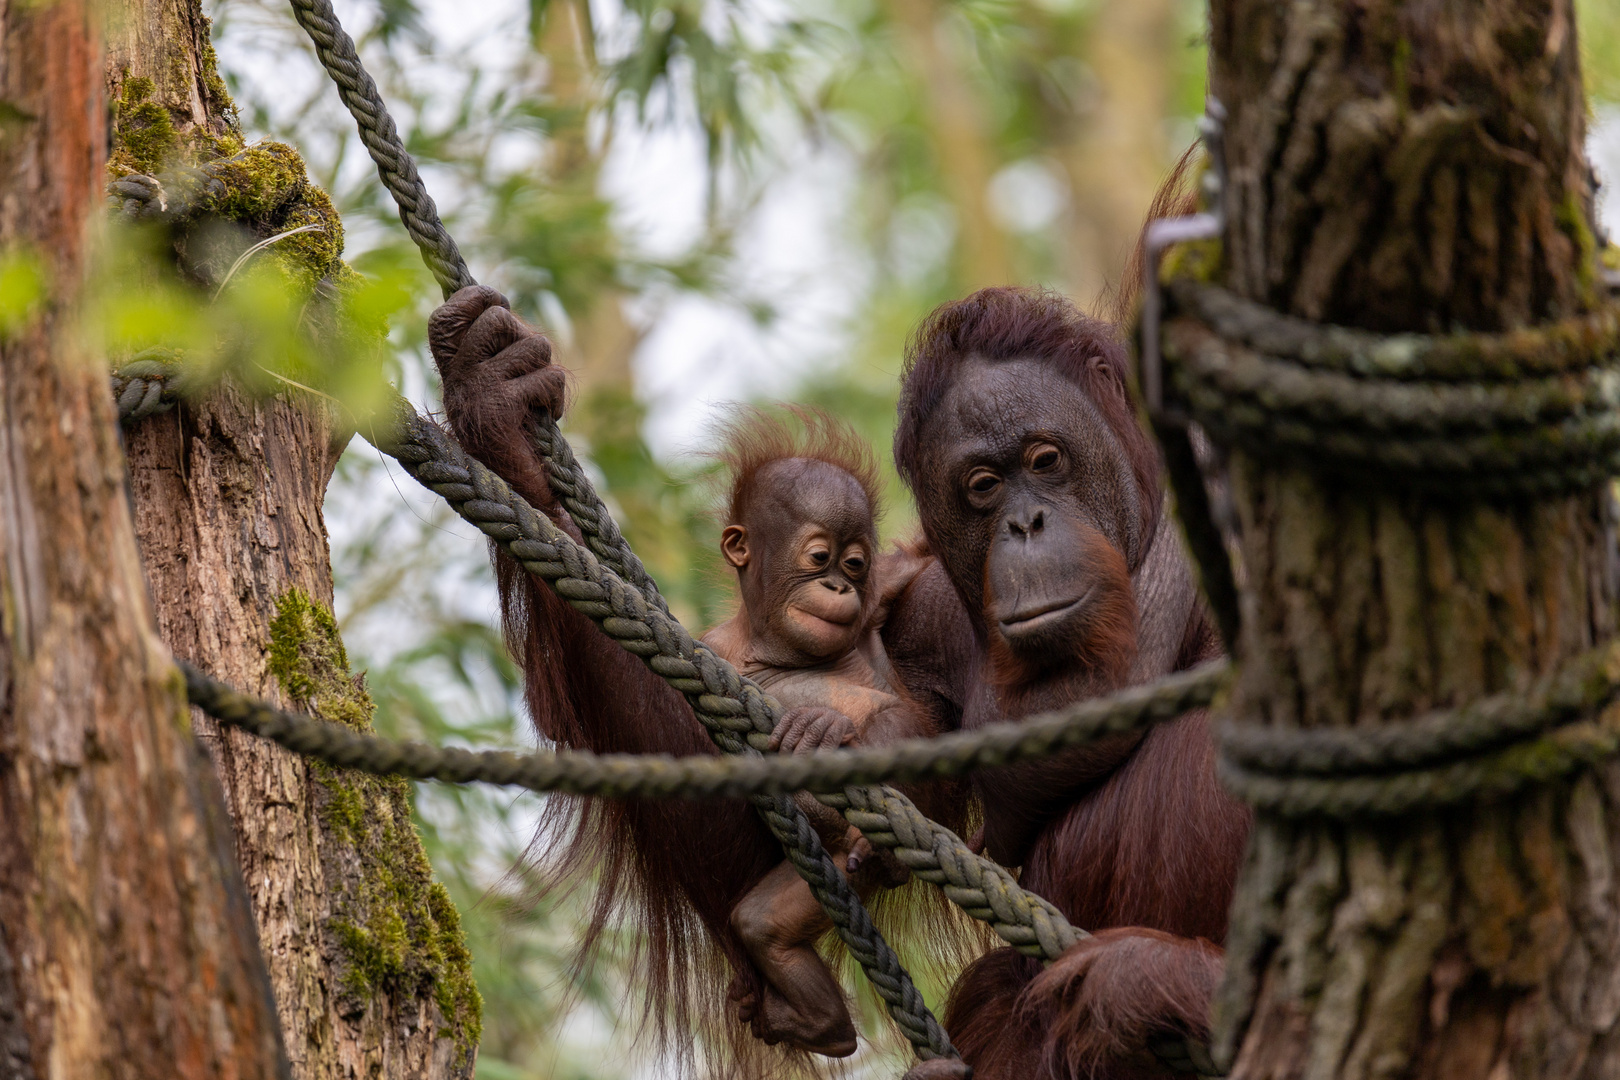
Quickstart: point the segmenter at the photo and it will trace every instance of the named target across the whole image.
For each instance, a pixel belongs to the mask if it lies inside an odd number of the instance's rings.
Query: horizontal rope
[[[117,406],[120,422],[133,422],[171,409],[180,399],[184,391],[184,384],[175,355],[170,349],[154,348],[143,350],[109,376],[112,393]]]
[[[776,703],[706,646],[694,641],[679,623],[654,606],[468,454],[435,425],[411,414],[376,436],[376,444],[520,562],[530,574],[549,583],[557,593],[684,694],[722,749],[739,752],[766,748],[780,711]],[[1019,888],[1008,870],[976,853],[948,829],[927,819],[900,792],[886,788],[821,797],[842,810],[856,803],[864,818],[845,815],[877,845],[891,848],[904,864],[966,896],[995,895],[1006,900],[973,909],[1006,941],[1033,955],[1053,960],[1082,936],[1048,902]]]
[[[1323,327],[1273,312],[1213,287],[1180,281],[1168,285],[1171,315],[1160,333],[1170,394],[1217,439],[1265,458],[1294,458],[1331,471],[1430,492],[1481,497],[1547,495],[1583,489],[1620,472],[1620,309],[1610,306],[1587,317],[1505,334],[1381,336],[1341,327]]]
[[[1036,718],[931,738],[914,738],[883,747],[829,750],[810,755],[735,755],[726,757],[611,754],[565,750],[542,752],[477,751],[382,738],[253,699],[181,661],[191,703],[218,720],[329,764],[370,773],[461,784],[478,782],[525,788],[532,791],[619,798],[703,798],[785,794],[801,790],[840,794],[847,787],[886,781],[923,781],[1045,756],[1114,734],[1140,730],[1208,704],[1228,676],[1227,664],[1220,661],[1147,685]]]
[[[1595,312],[1540,326],[1496,334],[1466,333],[1446,335],[1384,334],[1314,322],[1274,310],[1215,285],[1179,278],[1164,285],[1173,309],[1189,314],[1226,339],[1266,355],[1293,360],[1313,368],[1367,377],[1442,382],[1503,382],[1582,372],[1597,358],[1620,352],[1620,309],[1611,304]]]
[[[1219,733],[1219,776],[1230,791],[1262,811],[1289,817],[1314,816],[1345,818],[1397,815],[1510,795],[1529,786],[1561,779],[1620,750],[1620,644],[1611,643],[1578,656],[1523,694],[1498,694],[1460,708],[1377,726],[1302,730],[1227,723]]]

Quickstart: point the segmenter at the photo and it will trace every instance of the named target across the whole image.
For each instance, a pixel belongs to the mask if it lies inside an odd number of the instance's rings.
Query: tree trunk
[[[1593,303],[1590,178],[1582,156],[1584,107],[1569,0],[1480,0],[1468,3],[1217,0],[1212,13],[1212,90],[1227,107],[1228,220],[1224,251],[1228,286],[1241,294],[1303,317],[1388,331],[1496,330],[1572,315]],[[1620,768],[1610,765],[1509,800],[1378,824],[1257,819],[1232,918],[1227,981],[1216,1020],[1240,1078],[1487,1077],[1496,1080],[1615,1076],[1620,1070],[1620,875]],[[1283,727],[1372,726],[1526,685],[1615,633],[1614,536],[1606,489],[1542,502],[1448,503],[1332,480],[1303,469],[1234,452],[1230,470],[1246,571],[1240,683],[1231,708],[1248,720]]]
[[[195,713],[194,722],[219,770],[296,1080],[466,1077],[473,1071],[480,1008],[455,910],[432,876],[410,817],[408,786],[320,767]],[[246,692],[318,713],[327,719],[369,728],[371,705],[361,679],[351,675],[330,611],[334,589],[322,509],[325,489],[348,433],[335,431],[327,410],[302,395],[255,399],[228,383],[204,399],[142,421],[127,430],[136,529],[162,635],[173,651]],[[150,78],[156,86],[151,101],[167,110],[180,146],[197,160],[230,150],[234,114],[217,74],[198,0],[126,0],[111,43],[106,77],[115,97],[131,78]]]
[[[587,0],[561,0],[544,5],[535,34],[535,48],[547,61],[546,93],[556,117],[548,131],[546,165],[549,189],[583,199],[597,196],[602,164],[611,146],[607,137],[591,141],[586,125],[601,105],[602,78],[597,66],[592,18]],[[632,360],[644,335],[625,314],[626,294],[613,280],[593,284],[589,296],[569,306],[570,333],[556,356],[575,375],[575,396],[584,404],[597,394],[628,395],[633,392]]]
[[[1073,136],[1065,141],[1060,155],[1070,186],[1072,224],[1065,252],[1065,268],[1073,295],[1090,305],[1120,289],[1123,270],[1155,193],[1168,167],[1164,122],[1169,110],[1174,22],[1171,0],[1107,0],[1097,6],[1087,32],[1084,53],[1097,85],[1096,99],[1076,117]]]
[[[891,0],[889,8],[905,58],[922,87],[930,136],[943,187],[956,212],[955,275],[959,290],[1015,284],[1013,261],[1008,238],[991,211],[989,187],[998,163],[978,96],[948,39],[942,17],[947,10],[935,0]]]
[[[130,521],[114,415],[102,364],[77,340],[75,307],[85,277],[88,224],[101,210],[105,137],[99,30],[83,0],[0,7],[0,97],[5,113],[0,141],[0,263],[10,262],[0,296],[0,1074],[9,1079],[84,1078],[272,1080],[286,1074],[269,989],[211,769],[187,730],[183,684],[154,633]],[[28,280],[41,286],[40,303],[24,312]]]

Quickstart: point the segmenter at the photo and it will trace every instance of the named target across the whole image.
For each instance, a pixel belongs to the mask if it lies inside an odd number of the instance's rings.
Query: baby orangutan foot
[[[836,1000],[819,996],[807,999],[803,994],[795,1005],[769,984],[765,985],[762,1006],[751,1025],[754,1034],[768,1044],[782,1042],[794,1048],[834,1058],[848,1057],[857,1049],[856,1030],[840,991]]]
[[[749,1027],[752,1035],[769,1045],[784,1043],[793,1048],[830,1057],[847,1057],[857,1048],[855,1028],[840,994],[834,1008],[816,1008],[827,1000],[800,1002],[812,1006],[802,1011],[766,982],[762,993],[749,986],[741,977],[734,977],[728,989],[728,997],[737,1020]]]

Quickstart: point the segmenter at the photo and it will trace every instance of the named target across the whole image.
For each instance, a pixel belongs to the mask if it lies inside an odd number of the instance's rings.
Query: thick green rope
[[[475,283],[452,238],[444,228],[379,93],[328,0],[291,0],[296,18],[314,42],[318,58],[336,84],[384,183],[399,205],[401,218],[446,296]],[[805,814],[788,796],[754,796],[754,803],[819,901],[921,1058],[958,1057],[942,1027],[931,1013],[890,947],[876,929],[860,899],[826,851]],[[587,533],[608,563],[610,580],[631,591],[643,607],[649,607],[680,633],[666,636],[678,648],[680,638],[690,639],[668,615],[662,599],[621,537],[606,532],[599,519]],[[412,411],[402,417],[404,438],[397,446],[407,454],[429,441],[446,453],[452,444]],[[699,691],[693,705],[718,745],[729,753],[745,752],[746,746],[699,703],[713,695]],[[763,709],[756,690],[750,701],[715,699],[710,710],[737,704],[775,724],[774,710]],[[421,480],[423,467],[446,463],[442,452],[437,462],[428,457],[405,465]],[[575,464],[571,478],[576,491],[595,496]],[[564,594],[564,586],[555,586],[575,606],[598,607],[600,602]],[[646,660],[657,654],[628,644],[628,638],[617,639]],[[528,522],[543,518],[520,499]],[[610,615],[601,624],[607,630],[620,616]],[[551,463],[555,470],[569,472],[554,456]],[[585,596],[602,588],[593,580]],[[559,433],[554,435],[556,447],[566,446]],[[495,538],[487,520],[479,525]],[[473,513],[486,509],[473,499]],[[612,570],[625,570],[629,583]],[[556,432],[549,417],[542,425]],[[598,517],[611,521],[604,508]],[[515,503],[507,511],[517,517]]]
[[[1609,643],[1574,658],[1524,693],[1499,694],[1456,708],[1371,728],[1292,729],[1230,722],[1221,729],[1219,772],[1225,786],[1257,808],[1280,815],[1350,818],[1396,815],[1508,795],[1532,785],[1561,778],[1620,750],[1620,711],[1613,708],[1620,693],[1620,643]]]
[[[376,434],[374,442],[515,558],[532,575],[551,584],[553,589],[683,694],[721,749],[738,754],[765,748],[780,712],[776,702],[642,595],[518,495],[502,479],[464,452],[437,426],[410,413],[398,427]],[[850,790],[820,798],[839,809],[876,844],[894,849],[898,858],[922,878],[938,883],[1005,940],[1031,954],[1053,960],[1082,936],[1051,904],[1021,889],[1003,867],[971,851],[955,833],[925,817],[903,794],[888,788]]]
[[[729,755],[724,757],[612,754],[565,750],[519,754],[506,751],[478,751],[391,740],[274,706],[242,694],[182,661],[190,701],[212,717],[324,763],[370,773],[456,783],[488,783],[548,792],[615,798],[714,798],[812,791],[838,794],[848,787],[886,781],[923,781],[960,775],[973,770],[1041,758],[1115,734],[1140,731],[1210,703],[1229,675],[1225,661],[1216,662],[1105,698],[1086,701],[1045,716],[933,737],[908,739],[888,746],[824,751],[811,755]]]

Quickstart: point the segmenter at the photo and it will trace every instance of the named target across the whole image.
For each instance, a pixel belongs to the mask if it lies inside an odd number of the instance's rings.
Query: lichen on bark
[[[332,913],[325,926],[337,964],[337,1007],[342,1015],[361,1020],[379,997],[432,998],[439,1010],[439,1035],[453,1042],[455,1069],[471,1066],[481,1032],[481,998],[475,986],[458,914],[442,884],[435,882],[411,815],[410,789],[406,781],[317,765],[312,768],[316,813],[327,829],[322,851]],[[270,669],[290,698],[322,719],[369,732],[374,708],[362,676],[353,673],[332,611],[296,588],[278,598],[269,645]]]

